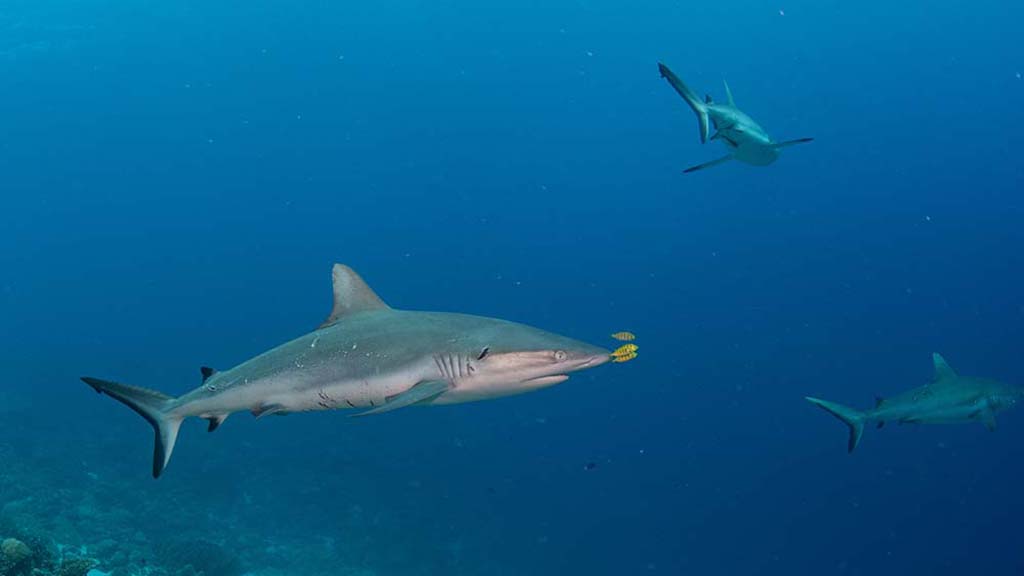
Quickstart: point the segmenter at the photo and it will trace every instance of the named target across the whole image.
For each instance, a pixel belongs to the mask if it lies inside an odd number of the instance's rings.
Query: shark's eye
[[[557,350],[554,354],[554,357],[556,361],[561,362],[567,359],[567,352],[561,350]]]
[[[477,358],[477,360],[482,360],[488,355],[489,351],[489,347],[484,347],[481,351]]]

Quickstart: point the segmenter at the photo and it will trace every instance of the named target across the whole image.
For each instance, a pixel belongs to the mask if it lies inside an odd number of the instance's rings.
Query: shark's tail
[[[806,397],[806,400],[828,412],[845,423],[849,428],[848,452],[852,452],[857,446],[864,430],[865,414],[855,409],[835,403],[826,401],[811,397]]]
[[[697,97],[668,67],[659,62],[659,71],[662,77],[665,78],[676,91],[687,103],[692,108],[698,119],[699,125],[701,142],[704,143],[708,140],[709,134],[709,120],[706,104]]]
[[[153,477],[158,478],[166,467],[173,450],[182,420],[181,417],[169,415],[169,409],[173,406],[174,398],[153,390],[86,377],[81,379],[98,392],[105,394],[126,405],[147,420],[152,426],[155,432],[155,441],[153,465]]]

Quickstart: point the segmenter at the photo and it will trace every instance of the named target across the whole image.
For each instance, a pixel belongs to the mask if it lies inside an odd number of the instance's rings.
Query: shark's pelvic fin
[[[933,360],[935,380],[937,382],[957,378],[957,374],[949,365],[941,355],[937,353],[933,353]]]
[[[845,423],[849,428],[848,451],[852,453],[859,443],[864,429],[865,414],[858,410],[835,403],[826,401],[811,397],[806,397],[806,400],[828,412]]]
[[[727,81],[723,79],[724,86],[727,97],[728,104],[735,107],[734,99]]]
[[[451,386],[448,381],[440,380],[433,380],[419,382],[406,391],[389,398],[385,404],[364,412],[354,415],[357,417],[388,412],[411,405],[430,400],[449,390]]]
[[[694,112],[698,118],[701,142],[704,143],[708,140],[709,132],[709,119],[706,106],[668,67],[659,62],[659,71],[661,76],[666,79],[679,95],[684,99]]]
[[[778,149],[795,145],[805,143],[812,142],[815,138],[801,138],[780,142],[774,144],[774,148]]]
[[[335,264],[332,271],[333,287],[333,308],[331,314],[318,328],[322,328],[334,324],[346,315],[371,310],[385,309],[389,308],[355,271],[349,267],[341,264]]]
[[[271,415],[283,415],[287,414],[287,410],[283,405],[274,403],[276,404],[264,404],[251,410],[251,412],[256,419],[259,419]]]
[[[724,163],[732,159],[732,155],[727,155],[720,158],[708,162],[684,169],[682,173],[689,173],[708,168]]]
[[[995,419],[994,412],[990,408],[986,408],[979,413],[979,418],[986,428],[990,431],[995,431],[997,428],[997,424]]]
[[[124,404],[147,420],[154,429],[155,435],[153,466],[153,477],[158,478],[166,467],[174,449],[182,418],[169,416],[167,412],[174,402],[173,398],[159,392],[143,388],[87,377],[81,379],[99,393],[105,394]]]

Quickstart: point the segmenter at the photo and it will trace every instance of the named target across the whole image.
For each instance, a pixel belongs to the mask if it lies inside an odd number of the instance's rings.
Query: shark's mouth
[[[558,375],[543,376],[535,378],[524,380],[523,384],[534,386],[544,386],[557,384],[563,382],[569,378],[569,376],[564,374],[556,374]]]

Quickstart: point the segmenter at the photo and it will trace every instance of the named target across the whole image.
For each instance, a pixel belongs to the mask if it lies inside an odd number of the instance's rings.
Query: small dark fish
[[[584,470],[587,471],[591,471],[596,469],[598,465],[594,462],[589,462],[584,465]]]

